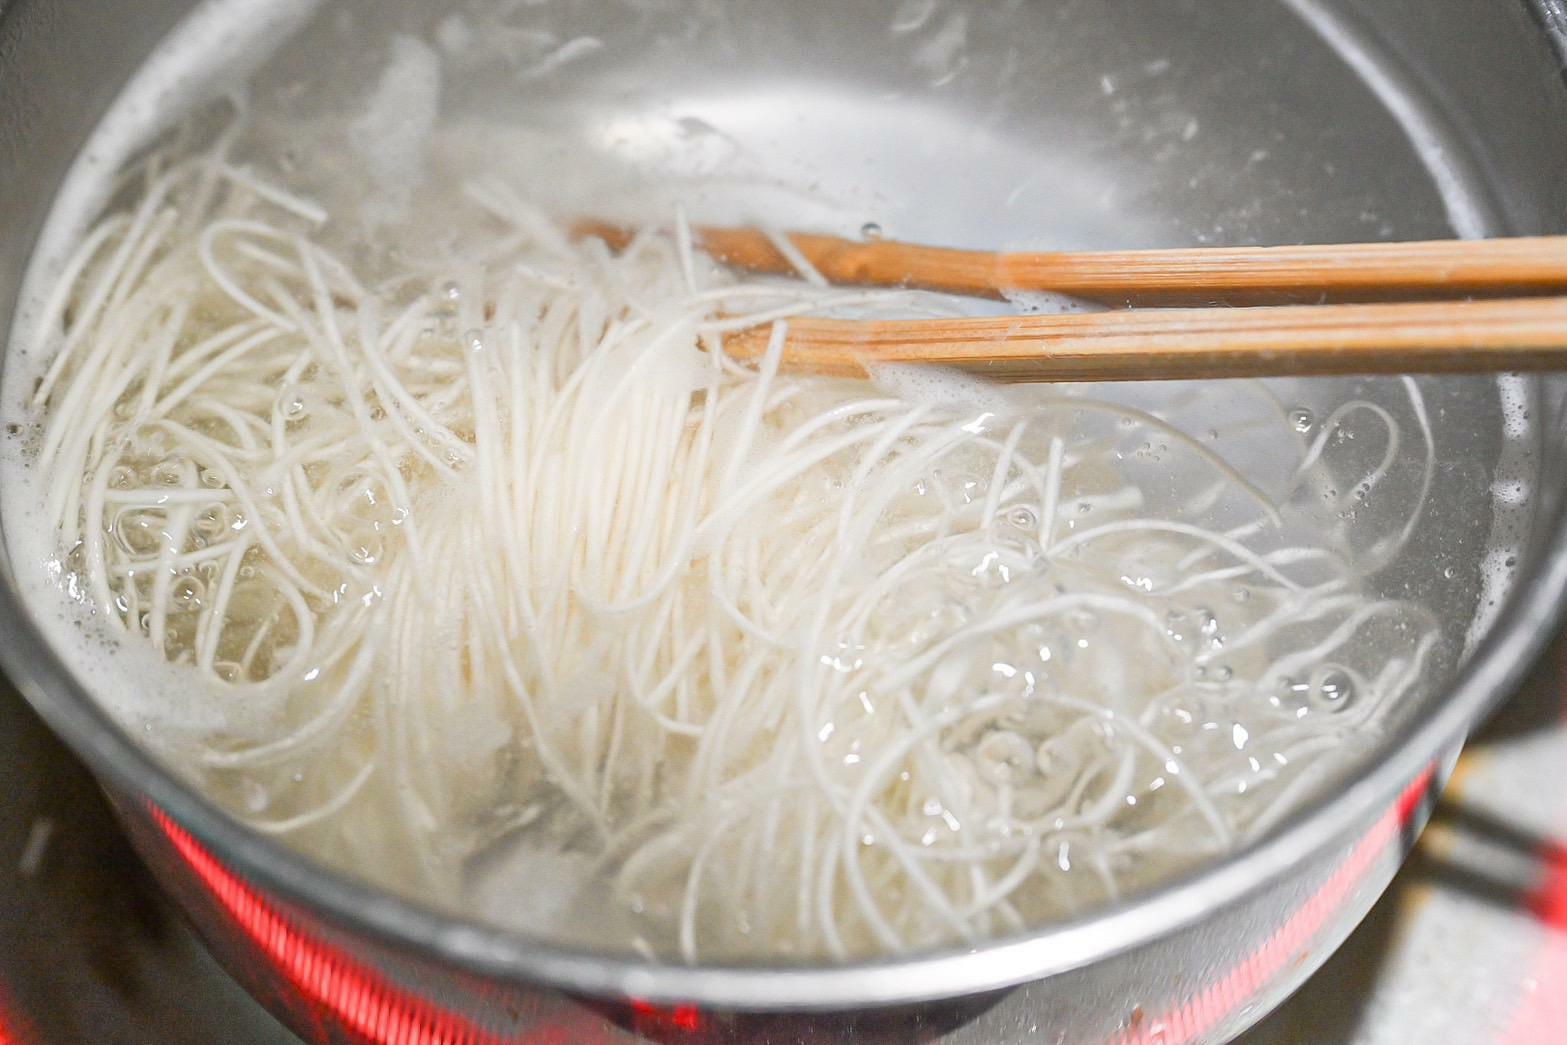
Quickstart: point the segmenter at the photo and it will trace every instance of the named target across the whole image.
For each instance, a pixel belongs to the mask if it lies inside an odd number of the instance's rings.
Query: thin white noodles
[[[37,393],[46,414],[38,461],[73,592],[199,678],[227,726],[167,740],[173,756],[254,826],[392,887],[460,906],[476,862],[503,838],[589,856],[642,933],[624,945],[679,957],[850,957],[980,939],[1090,907],[1254,836],[1302,800],[1428,671],[1437,629],[1419,610],[1369,594],[1348,544],[1312,541],[1256,479],[1157,414],[1048,387],[1000,397],[961,382],[913,401],[866,383],[791,375],[780,368],[788,319],[809,313],[940,314],[948,306],[901,292],[834,290],[782,235],[772,239],[805,282],[740,282],[696,253],[683,208],[669,233],[643,232],[621,253],[569,237],[545,210],[494,178],[466,186],[475,255],[370,280],[322,236],[326,209],[223,158],[228,138],[206,155],[152,154],[144,196],[88,233],[48,305],[55,354]],[[1387,433],[1383,458],[1355,482],[1370,490],[1409,480],[1398,417],[1359,399],[1333,413],[1273,488],[1293,493],[1325,470],[1332,437],[1351,415],[1372,417]],[[1199,480],[1175,499],[1137,483],[1120,450],[1134,440],[1160,444]],[[1410,386],[1427,462],[1408,513],[1370,554],[1386,562],[1409,540],[1431,480],[1429,422]],[[722,332],[772,322],[768,352],[752,367],[716,352]],[[1290,424],[1276,402],[1265,424]]]

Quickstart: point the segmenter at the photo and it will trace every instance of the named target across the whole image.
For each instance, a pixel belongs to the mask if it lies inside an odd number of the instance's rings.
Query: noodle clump
[[[1360,482],[1372,490],[1404,444],[1430,452],[1379,406],[1351,402],[1304,437],[1261,385],[1233,386],[1298,448],[1283,491],[1265,492],[1195,437],[1149,413],[1068,386],[1004,390],[914,370],[860,382],[779,373],[781,336],[790,315],[950,315],[951,301],[901,292],[855,293],[802,280],[743,282],[693,251],[683,217],[613,253],[598,239],[571,239],[548,213],[500,181],[465,185],[463,256],[372,265],[327,245],[328,213],[228,158],[226,142],[191,154],[155,151],[70,262],[49,311],[53,357],[35,397],[43,422],[35,456],[69,591],[201,683],[220,726],[159,725],[156,742],[203,787],[256,828],[395,890],[463,909],[529,927],[530,867],[555,868],[578,892],[569,930],[686,961],[738,957],[839,959],[956,943],[1027,929],[1147,885],[1264,832],[1324,781],[1425,672],[1438,630],[1419,609],[1370,594],[1362,576],[1396,550],[1408,527],[1359,559],[1301,524],[1286,502],[1309,485],[1342,417],[1362,413],[1386,427],[1387,459]],[[723,331],[774,322],[772,350],[753,368],[723,356]]]

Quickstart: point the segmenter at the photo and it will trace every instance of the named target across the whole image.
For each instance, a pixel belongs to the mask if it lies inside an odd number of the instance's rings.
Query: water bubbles
[[[170,457],[162,460],[153,466],[150,475],[151,481],[154,485],[168,487],[177,487],[183,485],[186,477],[190,470],[190,465],[188,461],[182,458]]]
[[[882,240],[884,233],[882,226],[875,222],[866,222],[861,226],[860,231],[861,238],[866,241],[873,242]]]
[[[1225,639],[1219,619],[1210,609],[1199,607],[1194,610],[1194,616],[1197,626],[1197,633],[1202,649],[1211,652],[1221,650],[1225,645]]]
[[[135,488],[139,483],[139,478],[135,470],[127,466],[120,465],[112,469],[108,478],[108,488],[119,490],[127,490]]]
[[[465,332],[462,339],[465,346],[470,352],[479,352],[484,349],[485,343],[483,331],[476,329],[471,329]]]
[[[1061,872],[1072,872],[1074,859],[1088,861],[1093,850],[1087,838],[1080,833],[1069,833],[1056,836],[1055,844],[1054,862]]]
[[[833,649],[821,655],[819,663],[839,673],[847,674],[859,670],[864,664],[863,654],[866,648],[863,644],[847,639],[839,639],[835,644]]]
[[[382,541],[375,537],[363,537],[349,543],[349,556],[355,562],[362,565],[374,565],[384,554]]]
[[[1238,604],[1243,604],[1249,601],[1251,594],[1250,588],[1241,586],[1234,589],[1231,594],[1232,601]]]
[[[1344,669],[1329,666],[1321,669],[1314,675],[1310,698],[1313,705],[1319,709],[1334,712],[1343,710],[1350,705],[1356,694],[1356,688],[1353,677]]]
[[[1289,420],[1291,425],[1297,433],[1304,435],[1311,432],[1315,426],[1316,420],[1314,413],[1309,409],[1302,407],[1296,407],[1289,411]]]
[[[440,289],[442,297],[448,302],[455,303],[459,301],[461,297],[461,287],[454,281],[446,281]]]
[[[219,535],[228,529],[232,521],[227,507],[220,503],[215,503],[203,509],[197,516],[193,524],[195,531],[203,537],[210,539]]]
[[[207,468],[200,471],[199,477],[202,485],[214,489],[220,489],[226,486],[226,479],[222,472],[216,469]]]
[[[1032,531],[1038,528],[1039,520],[1032,508],[1021,506],[1012,509],[1007,516],[1008,523],[1018,529],[1026,531]]]
[[[173,609],[177,612],[190,612],[200,609],[206,596],[206,587],[200,580],[192,576],[183,576],[176,579],[170,589],[170,601]]]
[[[135,555],[147,555],[155,553],[162,548],[164,519],[160,513],[149,511],[129,510],[120,513],[115,520],[112,531],[114,538],[122,549]]]
[[[308,409],[308,405],[304,397],[293,389],[286,389],[277,399],[276,408],[279,415],[286,421],[297,421],[304,418]]]
[[[1444,578],[1450,580],[1454,579],[1457,575],[1457,571],[1455,567],[1451,566],[1447,566],[1442,572]]]
[[[168,454],[168,439],[164,432],[154,427],[146,426],[137,430],[133,435],[128,449],[132,456],[150,459],[161,459]]]

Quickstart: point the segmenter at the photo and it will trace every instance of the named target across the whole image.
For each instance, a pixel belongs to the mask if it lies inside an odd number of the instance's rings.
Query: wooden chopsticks
[[[1567,293],[1567,236],[1365,244],[1200,248],[1096,252],[1016,253],[959,250],[887,241],[857,241],[815,234],[789,233],[788,239],[829,282],[848,285],[899,286],[997,298],[1007,291],[1049,291],[1115,305],[1309,303],[1374,300]],[[744,271],[792,275],[794,268],[765,232],[749,228],[698,227],[692,231],[697,246],[720,262]],[[574,226],[578,234],[598,236],[616,250],[628,245],[632,234],[627,228],[586,220]]]
[[[1026,254],[981,252],[793,233],[788,241],[829,283],[900,286],[992,297],[1015,291],[1055,292],[1111,304],[1167,306],[1077,314],[892,321],[797,318],[789,322],[781,364],[786,369],[859,377],[878,364],[919,363],[956,368],[999,381],[1131,380],[1306,375],[1567,369],[1567,236],[1462,241]],[[693,230],[696,244],[716,259],[741,270],[788,274],[796,269],[770,236],[756,229],[703,227]],[[756,358],[766,351],[770,330],[762,326],[727,335],[724,348],[736,358]],[[617,226],[584,221],[575,232],[599,237],[618,250],[632,234]]]
[[[800,318],[789,321],[782,363],[784,369],[858,378],[877,364],[919,363],[954,368],[1000,382],[1193,379],[1333,374],[1471,372],[1567,368],[1567,297],[1475,301],[1112,311],[1105,313],[896,321],[870,321]],[[758,358],[766,349],[770,329],[761,326],[727,336],[724,349],[737,359]]]

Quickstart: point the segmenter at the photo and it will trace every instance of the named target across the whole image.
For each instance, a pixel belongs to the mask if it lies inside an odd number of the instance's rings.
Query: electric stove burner
[[[136,858],[92,778],[0,679],[0,947],[0,1045],[52,1045],[70,1042],[268,1045],[298,1041],[218,967]],[[1441,969],[1473,970],[1478,956],[1526,950],[1538,964],[1538,935],[1567,946],[1567,921],[1560,932],[1534,918],[1540,852],[1566,852],[1487,808],[1488,798],[1517,814],[1526,805],[1506,793],[1550,784],[1567,740],[1563,718],[1567,640],[1560,640],[1513,703],[1480,740],[1487,771],[1461,772],[1425,840],[1366,922],[1299,994],[1243,1039],[1245,1045],[1327,1040],[1373,1045],[1424,1038],[1399,1036],[1416,1020],[1460,1019],[1453,1006],[1471,1007],[1465,994],[1443,994]],[[1047,1040],[1044,1014],[1035,1026],[946,1029],[936,1045],[989,1041],[1010,1030],[1017,1042]],[[1533,974],[1507,978],[1512,997],[1500,1011],[1528,1010],[1527,995],[1551,993]],[[1423,933],[1447,943],[1413,962],[1396,941]],[[606,1037],[637,1041],[606,1022]],[[680,1037],[672,1026],[656,1034],[661,1041]],[[1490,1040],[1527,1041],[1499,1030]]]

